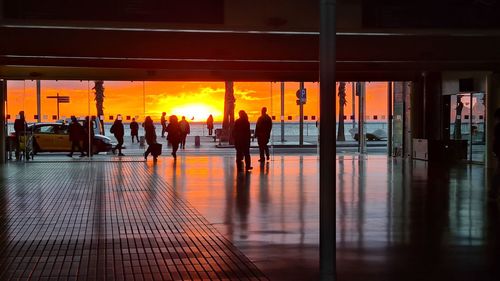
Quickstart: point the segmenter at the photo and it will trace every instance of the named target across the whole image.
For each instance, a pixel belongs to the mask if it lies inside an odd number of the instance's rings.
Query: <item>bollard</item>
[[[140,136],[140,138],[139,143],[141,148],[143,148],[145,145],[145,137],[144,136]]]
[[[200,136],[195,136],[195,147],[200,147],[201,143],[200,138]]]

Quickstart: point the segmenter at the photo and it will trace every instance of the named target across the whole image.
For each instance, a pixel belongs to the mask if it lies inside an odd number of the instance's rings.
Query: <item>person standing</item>
[[[211,116],[211,113],[207,119],[207,127],[209,135],[210,136],[212,136],[213,132],[214,124],[214,120],[212,115]]]
[[[270,138],[272,127],[272,120],[267,113],[267,108],[263,107],[261,111],[261,115],[258,119],[256,124],[255,135],[258,141],[259,150],[260,154],[259,162],[265,162],[264,154],[268,161],[270,159],[269,155],[269,151],[268,144]]]
[[[139,127],[138,123],[136,122],[135,118],[132,118],[132,122],[130,124],[131,135],[132,139],[132,143],[134,143],[134,136],[138,143],[139,143],[138,133]]]
[[[250,141],[251,137],[250,124],[248,118],[248,116],[244,110],[239,110],[239,119],[236,120],[234,124],[233,131],[234,143],[236,151],[236,158],[237,168],[239,171],[242,170],[242,160],[245,159],[245,170],[248,171],[254,169],[251,167],[250,146]]]
[[[113,133],[118,142],[117,146],[113,149],[113,152],[117,150],[118,148],[118,156],[124,156],[123,152],[122,154],[122,149],[124,141],[124,126],[122,122],[122,116],[118,115],[114,123],[110,129],[110,132]]]
[[[160,121],[162,128],[162,132],[161,137],[163,138],[165,137],[165,133],[167,128],[166,116],[166,112],[162,112],[161,120]]]
[[[190,127],[189,123],[186,119],[185,116],[182,116],[182,120],[179,122],[181,133],[181,148],[184,149],[185,149],[186,139],[188,134],[190,134]]]
[[[69,135],[69,139],[72,143],[71,147],[71,151],[69,155],[67,156],[72,157],[77,147],[80,153],[80,157],[84,157],[85,155],[84,151],[81,145],[81,141],[83,141],[84,137],[84,129],[80,123],[78,121],[75,116],[71,116],[71,122],[68,129]]]
[[[25,120],[25,116],[24,111],[20,111],[19,114],[18,118],[14,121],[14,126],[16,146],[16,159],[20,160],[20,148],[21,136],[25,136],[27,129],[27,124]]]
[[[171,115],[169,118],[169,123],[166,129],[167,133],[168,133],[167,138],[167,140],[171,143],[172,147],[172,155],[176,160],[176,153],[179,147],[179,143],[181,142],[181,129],[176,115]]]
[[[157,143],[156,137],[157,139],[155,128],[153,121],[150,116],[147,116],[143,124],[143,125],[145,132],[145,136],[146,142],[148,145],[148,147],[144,155],[146,161],[148,159],[147,158],[152,151],[152,146]],[[157,160],[157,156],[153,155],[155,161]]]

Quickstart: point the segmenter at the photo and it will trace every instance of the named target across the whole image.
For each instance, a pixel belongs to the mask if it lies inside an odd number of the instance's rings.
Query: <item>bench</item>
[[[216,142],[218,138],[220,141],[222,134],[222,130],[223,129],[219,128],[214,130],[214,134],[213,136],[214,142]]]
[[[222,134],[222,129],[220,128],[214,130],[214,134],[213,138],[215,143],[216,142],[218,138],[220,141]],[[251,141],[253,142],[255,139],[255,130],[253,129],[249,130],[251,131]]]

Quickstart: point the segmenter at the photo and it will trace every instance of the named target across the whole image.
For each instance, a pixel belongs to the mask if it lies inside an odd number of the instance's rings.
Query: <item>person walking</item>
[[[268,161],[270,159],[269,155],[269,151],[268,144],[270,138],[272,127],[272,121],[271,117],[267,113],[267,108],[263,107],[261,111],[261,115],[258,119],[256,124],[255,135],[258,141],[260,156],[259,162],[265,162],[264,154]]]
[[[131,133],[132,143],[134,143],[134,136],[137,141],[138,144],[139,142],[138,134],[139,126],[137,122],[136,122],[135,118],[132,118],[132,122],[130,123],[130,127]]]
[[[176,160],[176,154],[179,147],[179,143],[181,142],[181,137],[182,137],[180,125],[178,121],[178,119],[176,115],[171,115],[169,118],[169,123],[166,129],[167,133],[168,133],[167,138],[167,140],[171,143],[172,147],[172,155]]]
[[[124,156],[123,152],[122,154],[122,149],[124,141],[124,126],[122,122],[122,116],[118,115],[111,128],[110,127],[110,132],[114,135],[118,142],[117,146],[113,149],[113,154],[117,149],[118,151],[118,156]]]
[[[165,136],[166,129],[167,127],[166,116],[166,112],[162,112],[162,114],[160,122],[162,127],[162,131],[161,136],[163,139]]]
[[[147,158],[152,151],[153,145],[157,143],[156,137],[157,139],[155,128],[153,121],[150,116],[147,116],[143,124],[143,125],[145,132],[145,136],[146,142],[148,145],[148,147],[144,155],[145,160],[147,160]],[[153,155],[155,161],[157,160],[157,156]]]
[[[207,119],[207,127],[209,136],[212,136],[213,132],[214,124],[214,120],[212,114],[211,116],[211,113]]]
[[[84,151],[81,145],[82,140],[83,141],[85,133],[84,130],[83,126],[80,124],[75,116],[71,116],[71,122],[68,128],[69,135],[69,139],[72,143],[71,148],[71,152],[67,156],[72,157],[74,152],[77,148],[80,153],[80,157],[84,157],[85,155]]]
[[[251,137],[250,124],[248,118],[248,116],[244,110],[239,110],[239,118],[235,121],[234,125],[233,130],[234,143],[236,151],[236,158],[237,168],[240,172],[242,169],[242,160],[245,159],[245,170],[248,171],[254,169],[251,167],[250,146],[250,141]]]
[[[25,115],[24,111],[20,111],[18,117],[14,122],[15,140],[16,151],[15,155],[17,160],[20,160],[20,150],[21,136],[25,136],[27,129],[27,124],[25,120]]]
[[[185,116],[182,116],[182,120],[179,122],[181,133],[181,148],[184,149],[185,149],[186,139],[188,134],[190,134],[190,127],[189,123],[186,119]]]

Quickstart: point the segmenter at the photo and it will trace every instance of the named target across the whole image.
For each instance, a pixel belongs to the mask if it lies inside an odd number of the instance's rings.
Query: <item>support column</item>
[[[304,138],[304,106],[302,101],[299,97],[299,146],[303,146]],[[302,93],[304,90],[304,82],[300,82],[300,90],[298,90]]]
[[[320,0],[320,109],[320,136],[319,140],[320,150],[319,149],[320,174],[320,280],[325,281],[331,281],[336,280],[336,137],[335,133],[336,125],[335,60],[336,47],[335,49],[336,25],[335,13],[336,11],[336,0]]]
[[[444,135],[445,127],[443,123],[443,116],[441,113],[443,109],[442,84],[441,73],[437,72],[426,72],[423,78],[423,85],[424,103],[423,107],[424,125],[424,138],[431,140],[442,140]]]
[[[280,116],[281,124],[281,142],[284,143],[285,141],[285,104],[285,82],[281,82],[281,112]]]
[[[493,152],[493,142],[495,122],[494,118],[494,114],[497,109],[500,108],[500,74],[495,74],[488,75],[486,81],[487,85],[486,102],[486,148],[485,153],[486,167],[488,172],[493,171],[496,167],[496,159]]]
[[[7,135],[6,124],[6,111],[5,104],[7,93],[6,81],[4,80],[0,80],[0,153],[0,165],[2,165],[6,162],[7,158],[6,151],[6,139]]]
[[[365,121],[366,113],[365,115],[366,103],[366,83],[364,82],[358,82],[359,84],[359,103],[358,101],[359,110],[358,108],[359,116],[358,138],[359,146],[359,153],[362,154],[366,154],[366,146],[365,125]]]
[[[387,116],[388,123],[387,144],[388,156],[391,157],[393,152],[392,153],[393,147],[393,96],[393,84],[392,82],[388,82],[387,103],[388,107]]]

